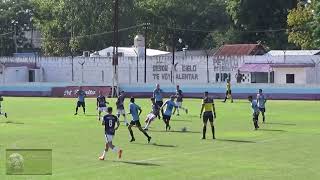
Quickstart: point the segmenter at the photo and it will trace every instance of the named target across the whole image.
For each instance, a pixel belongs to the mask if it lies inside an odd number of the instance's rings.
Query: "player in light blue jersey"
[[[153,98],[155,98],[155,101],[158,106],[161,107],[163,106],[163,90],[161,89],[159,84],[157,84],[156,87],[153,92]],[[160,112],[155,116],[158,116],[159,120],[161,118],[160,116]],[[161,109],[161,113],[163,114],[163,112]]]
[[[261,112],[263,119],[263,123],[265,123],[265,114],[266,110],[265,105],[267,100],[265,96],[262,91],[262,89],[259,89],[259,93],[257,95],[257,102],[260,113]]]
[[[147,137],[148,143],[150,143],[151,138],[147,133],[146,131],[142,129],[140,122],[140,118],[139,117],[142,111],[142,109],[136,104],[135,103],[135,99],[132,97],[131,96],[130,103],[129,107],[130,113],[128,113],[132,115],[132,120],[129,125],[128,127],[129,133],[130,131],[131,138],[130,142],[131,142],[135,141],[134,134],[133,136],[132,126],[136,125],[135,126]]]
[[[259,110],[257,100],[253,100],[253,97],[251,96],[248,97],[249,102],[251,102],[251,107],[253,111],[253,121],[255,130],[258,130],[259,126],[258,127],[258,122]]]
[[[174,103],[175,97],[176,96],[170,96],[170,100],[167,100],[163,105],[161,108],[163,111],[163,109],[166,105],[166,108],[163,114],[163,120],[166,125],[166,131],[170,130],[171,129],[170,122],[171,117],[172,113],[174,114],[176,110],[177,106],[175,102]]]
[[[83,91],[81,86],[80,85],[79,89],[76,94],[77,94],[78,101],[77,102],[76,111],[74,115],[77,115],[78,113],[78,108],[81,107],[83,108],[84,115],[85,113],[85,100],[86,94],[84,90]]]

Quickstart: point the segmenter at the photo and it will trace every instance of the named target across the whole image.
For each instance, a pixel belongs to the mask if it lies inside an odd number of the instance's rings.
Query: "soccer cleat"
[[[168,124],[168,129],[171,130],[171,126],[169,125]]]
[[[148,144],[149,144],[152,138],[150,137],[148,137]]]
[[[77,115],[77,113],[76,113],[73,115]]]
[[[188,114],[188,109],[186,109],[186,114]]]
[[[4,113],[5,118],[7,118],[7,113]]]
[[[118,158],[121,159],[123,150],[121,148],[118,153]]]
[[[144,131],[148,131],[148,128],[143,128]]]
[[[213,139],[216,139],[214,136]]]
[[[99,159],[100,160],[104,160],[106,158],[104,156],[100,156]]]
[[[177,116],[180,116],[180,114],[177,114]]]
[[[134,142],[135,140],[133,137],[130,141],[130,142]]]
[[[202,140],[207,139],[204,137],[202,137]]]

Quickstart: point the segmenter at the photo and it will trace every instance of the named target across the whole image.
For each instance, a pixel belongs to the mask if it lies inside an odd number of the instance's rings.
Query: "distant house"
[[[263,55],[267,53],[267,51],[262,44],[225,44],[219,48],[215,54],[215,56],[246,56]]]

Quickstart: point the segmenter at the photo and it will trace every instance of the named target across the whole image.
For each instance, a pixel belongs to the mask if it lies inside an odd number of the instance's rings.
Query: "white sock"
[[[105,157],[106,151],[104,149],[102,156]]]
[[[150,125],[151,121],[149,120],[148,120],[145,126],[145,130],[146,128],[147,130]]]
[[[129,123],[128,122],[125,115],[124,118],[125,123]]]
[[[116,153],[117,153],[119,149],[116,147],[115,147],[111,150]]]

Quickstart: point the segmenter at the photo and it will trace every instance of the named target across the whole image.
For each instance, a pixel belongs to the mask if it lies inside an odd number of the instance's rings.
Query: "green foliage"
[[[288,46],[286,30],[286,24],[288,11],[296,6],[296,0],[289,0],[285,1],[281,0],[269,0],[265,1],[251,0],[226,0],[227,6],[227,11],[233,20],[238,30],[242,31],[241,36],[242,42],[257,43],[255,42],[260,41],[264,44],[268,46],[272,49],[286,49]]]
[[[221,0],[203,0],[199,1],[189,0],[137,0],[136,5],[139,11],[138,18],[138,22],[148,22],[157,26],[151,27],[152,33],[150,33],[149,41],[148,42],[151,47],[160,47],[163,49],[167,49],[173,45],[173,41],[178,50],[181,50],[182,46],[187,45],[192,49],[200,49],[206,46],[203,42],[210,32],[204,31],[215,29],[218,31],[223,31],[229,26],[230,22],[225,10],[225,3]],[[180,38],[184,40],[183,45],[178,45],[178,39]],[[196,29],[200,31],[187,31],[184,29]],[[218,44],[213,44],[213,48]]]
[[[316,45],[317,48],[320,48],[320,2],[318,1],[314,1],[315,5],[314,14],[314,20],[313,24],[314,32],[314,41]]]
[[[0,55],[5,56],[11,55],[15,52],[14,35],[16,33],[17,45],[18,49],[25,48],[23,49],[32,48],[24,36],[24,32],[31,30],[32,26],[32,18],[34,9],[33,8],[28,0],[1,0],[0,3]]]
[[[314,49],[315,45],[313,37],[313,32],[312,23],[314,19],[313,14],[313,7],[311,4],[307,6],[303,5],[305,4],[300,4],[298,7],[289,11],[287,22],[289,27],[288,36],[288,41],[295,44],[295,45],[299,46],[303,49]]]

